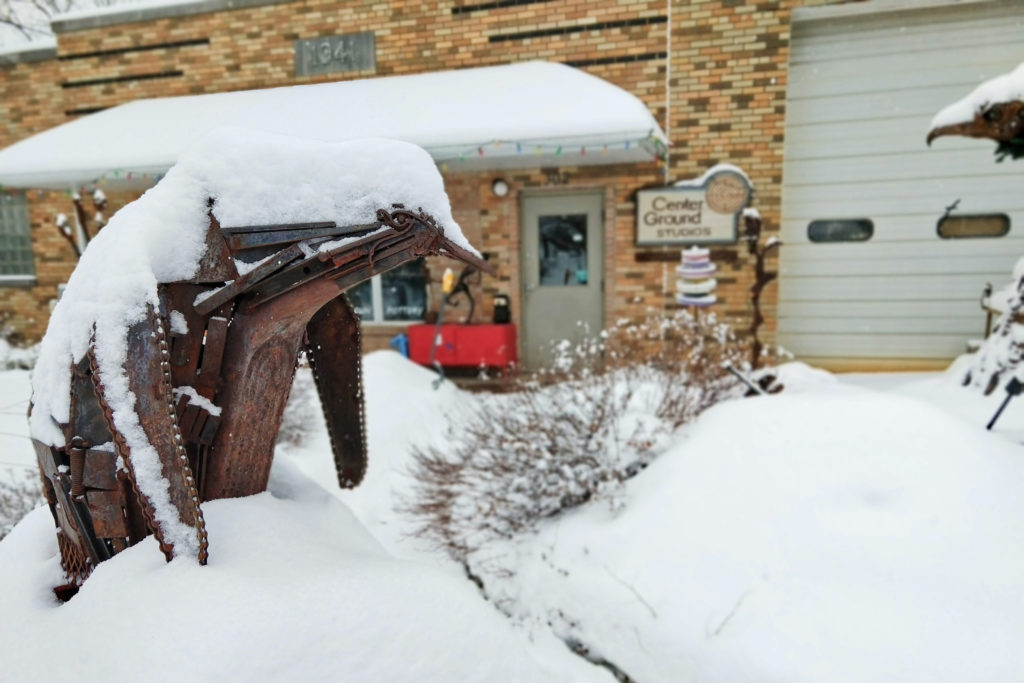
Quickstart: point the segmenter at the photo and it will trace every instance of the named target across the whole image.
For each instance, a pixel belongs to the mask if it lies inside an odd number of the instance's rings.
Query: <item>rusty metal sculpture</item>
[[[147,318],[128,329],[127,375],[130,390],[135,394],[138,423],[157,453],[162,477],[168,482],[170,499],[181,522],[196,531],[199,563],[207,562],[208,542],[200,502],[247,495],[266,490],[276,437],[296,367],[297,354],[304,350],[311,366],[322,403],[341,487],[357,486],[366,469],[359,319],[343,291],[421,256],[444,254],[491,273],[491,266],[451,241],[429,215],[396,207],[378,210],[375,223],[341,227],[329,222],[266,226],[221,227],[210,211],[205,252],[192,280],[159,285],[159,308],[149,307]],[[126,437],[118,433],[98,370],[95,344],[87,355],[72,368],[70,420],[60,425],[67,446],[54,448],[34,439],[46,496],[57,526],[61,561],[69,582],[56,591],[61,598],[69,598],[98,564],[153,533],[168,561],[175,550],[154,513],[153,503],[139,488]],[[256,266],[242,275],[236,270],[236,257]]]
[[[959,136],[992,140],[998,144],[995,152],[998,162],[1007,157],[1015,159],[1024,157],[1024,101],[1013,99],[1000,102],[989,102],[975,111],[970,119],[933,127],[927,135],[926,141],[929,146],[937,138],[947,136]]]

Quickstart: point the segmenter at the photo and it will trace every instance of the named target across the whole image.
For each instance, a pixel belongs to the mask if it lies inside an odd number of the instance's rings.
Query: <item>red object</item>
[[[440,339],[435,352],[435,358],[443,367],[506,367],[517,362],[516,329],[514,324],[480,324],[476,325],[444,324],[440,327]],[[430,366],[430,354],[436,328],[434,324],[409,325],[409,356],[415,362]]]

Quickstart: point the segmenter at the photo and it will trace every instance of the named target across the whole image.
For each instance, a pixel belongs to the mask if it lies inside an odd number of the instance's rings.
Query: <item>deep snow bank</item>
[[[601,647],[601,653],[641,681],[866,681],[870,680],[1003,681],[1019,679],[1024,667],[1024,503],[1024,457],[1019,446],[917,400],[844,387],[804,373],[803,392],[723,403],[705,414],[678,445],[631,482],[621,514],[614,515],[599,507],[579,510],[550,525],[539,535],[491,552],[480,568],[497,600],[526,622],[538,623],[556,614],[555,629]]]
[[[608,680],[601,671],[572,657],[561,644],[540,636],[533,643],[480,599],[470,584],[425,566],[396,560],[386,554],[345,507],[290,466],[275,465],[270,492],[242,499],[212,501],[205,506],[210,535],[217,543],[206,568],[184,558],[166,564],[150,538],[98,567],[72,601],[58,607],[49,589],[61,578],[52,521],[45,508],[30,514],[0,546],[0,679],[21,681],[106,680],[329,681],[467,681]]]

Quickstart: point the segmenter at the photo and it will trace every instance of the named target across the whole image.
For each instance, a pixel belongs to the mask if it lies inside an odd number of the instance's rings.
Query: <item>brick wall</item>
[[[717,0],[671,3],[671,60],[667,59],[668,2],[625,0],[533,0],[503,6],[470,0],[452,2],[297,0],[277,4],[63,31],[58,35],[58,59],[0,67],[0,110],[4,115],[0,143],[6,145],[79,115],[139,98],[217,92],[488,65],[533,59],[570,63],[638,95],[665,126],[666,68],[670,68],[670,181],[695,177],[718,161],[744,167],[755,185],[755,200],[769,231],[778,230],[790,12],[794,6],[825,2]],[[514,320],[519,320],[519,241],[518,192],[602,187],[606,197],[606,320],[642,316],[649,307],[666,308],[665,285],[671,286],[678,250],[634,247],[634,190],[662,182],[662,171],[655,163],[625,166],[562,168],[552,175],[538,170],[472,174],[445,173],[456,217],[472,241],[494,257],[499,276],[483,280],[476,319],[489,320],[491,296],[499,291],[511,295]],[[38,287],[0,289],[0,311],[13,311],[29,338],[38,338],[57,284],[66,279],[74,261],[50,222],[63,197],[52,193],[39,197],[32,193],[32,228],[38,264]],[[295,77],[293,40],[372,30],[377,45],[375,71]],[[745,249],[725,247],[712,250],[720,266],[721,312],[739,326],[747,325],[751,267]],[[366,330],[367,346],[382,346],[399,328],[384,326]],[[491,181],[500,174],[512,185],[512,194],[500,199],[491,195]],[[764,297],[768,333],[774,329],[775,288],[769,287]],[[432,286],[431,303],[436,309],[440,287]],[[446,265],[439,262],[430,266],[437,279]]]

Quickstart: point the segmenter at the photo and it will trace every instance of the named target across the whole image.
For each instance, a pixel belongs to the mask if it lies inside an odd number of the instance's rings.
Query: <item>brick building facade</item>
[[[676,2],[632,0],[449,0],[441,3],[310,0],[218,0],[147,9],[114,10],[55,21],[57,47],[0,56],[0,148],[87,114],[140,98],[199,94],[465,68],[537,59],[568,64],[623,88],[643,101],[670,138],[667,180],[695,178],[717,163],[732,163],[745,169],[755,187],[754,202],[770,232],[779,226],[785,101],[791,13],[795,5],[826,4],[804,0]],[[499,276],[483,278],[476,320],[489,321],[492,295],[502,292],[510,296],[513,322],[521,317],[520,196],[591,189],[601,191],[604,203],[604,321],[641,317],[650,309],[671,308],[670,270],[678,260],[678,248],[636,247],[635,191],[663,183],[667,174],[662,163],[574,167],[568,154],[561,166],[496,172],[459,172],[457,166],[442,168],[454,213],[470,240],[493,258]],[[33,281],[0,285],[0,316],[29,341],[44,333],[49,306],[74,265],[73,253],[52,224],[55,214],[72,210],[67,193],[31,189],[27,194],[36,275]],[[374,34],[374,68],[318,75],[296,75],[295,45],[298,40],[364,32]],[[738,328],[748,324],[752,267],[745,248],[718,245],[711,252],[719,267],[719,312]],[[404,326],[367,326],[368,347],[379,347]],[[764,296],[768,336],[774,330],[774,287]],[[434,281],[428,306],[437,310],[440,263],[431,265]],[[498,176],[509,184],[510,194],[498,198],[491,189]],[[134,197],[125,193],[111,195],[111,212]]]

